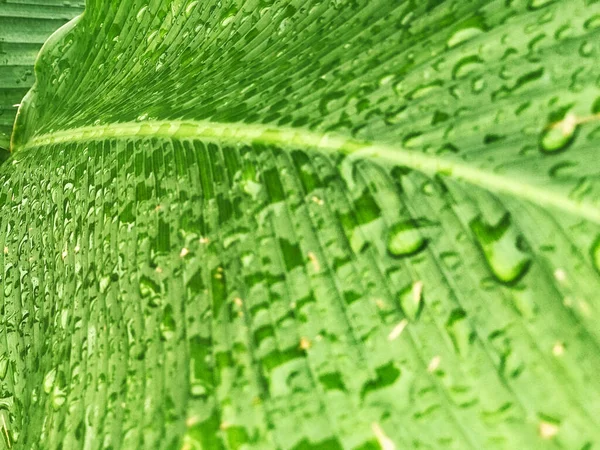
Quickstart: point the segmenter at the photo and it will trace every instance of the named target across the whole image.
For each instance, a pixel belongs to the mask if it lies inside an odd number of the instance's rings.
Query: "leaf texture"
[[[45,47],[36,66],[37,81],[19,109],[11,159],[0,168],[0,242],[2,265],[0,348],[0,426],[8,446],[21,449],[504,449],[594,449],[600,442],[599,268],[600,264],[600,63],[600,3],[593,0],[349,1],[94,1],[76,25],[60,30]]]
[[[34,79],[33,70],[35,59],[42,45],[52,33],[71,19],[83,11],[84,1],[80,0],[69,2],[58,0],[35,0],[31,1],[15,0],[0,0],[0,150],[8,149],[13,123],[20,101],[31,87]]]

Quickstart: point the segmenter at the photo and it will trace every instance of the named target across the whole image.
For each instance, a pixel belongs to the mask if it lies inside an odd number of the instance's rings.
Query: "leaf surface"
[[[600,3],[591,0],[367,1],[95,1],[75,26],[60,31],[45,48],[36,67],[37,83],[21,105],[13,138],[13,160],[0,168],[3,327],[0,331],[0,374],[4,396],[0,425],[15,448],[62,449],[486,449],[591,449],[600,442],[599,268],[600,264],[600,119]]]
[[[20,101],[31,87],[34,80],[33,68],[36,57],[42,45],[52,33],[71,19],[83,11],[84,1],[80,0],[65,2],[61,0],[38,0],[30,1],[0,0],[0,151],[8,148],[14,120]]]

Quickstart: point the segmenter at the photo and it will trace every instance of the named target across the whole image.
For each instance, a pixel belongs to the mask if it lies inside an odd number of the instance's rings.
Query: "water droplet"
[[[46,373],[43,383],[43,388],[45,393],[49,394],[52,390],[53,385],[56,378],[57,371],[55,368]]]
[[[483,33],[483,31],[481,28],[473,27],[467,27],[469,28],[464,28],[457,31],[448,39],[447,44],[449,48],[454,47],[475,37]]]
[[[189,17],[192,13],[194,9],[198,3],[198,1],[193,1],[186,7],[185,12],[186,16]]]
[[[538,308],[535,302],[535,293],[533,290],[525,288],[521,288],[517,286],[510,291],[510,295],[512,299],[513,304],[517,310],[524,318],[528,319],[532,319],[537,313]]]
[[[221,24],[224,28],[225,27],[234,21],[236,15],[232,14],[228,16],[221,22]]]
[[[100,293],[105,293],[107,289],[110,284],[110,277],[108,276],[104,276],[100,278],[99,285],[99,289]]]
[[[406,95],[407,100],[412,100],[423,97],[429,94],[433,91],[435,91],[439,89],[443,86],[443,82],[441,80],[437,80],[430,83],[425,84],[418,87]]]
[[[395,77],[396,76],[392,74],[388,74],[380,78],[379,82],[380,86],[383,86],[388,84],[392,82]]]
[[[413,221],[406,221],[392,226],[388,233],[387,248],[389,253],[395,256],[405,256],[417,253],[425,248],[427,241],[422,234],[417,224]]]
[[[586,21],[584,24],[585,29],[590,30],[597,29],[595,28],[600,28],[600,14],[596,14]]]
[[[59,409],[62,405],[63,406],[66,400],[66,394],[64,390],[63,390],[58,386],[56,386],[53,391],[52,394],[52,405],[55,410]]]
[[[472,91],[476,94],[480,93],[484,90],[486,85],[485,80],[483,77],[478,77],[472,80],[471,87]]]
[[[466,311],[460,309],[456,309],[451,312],[445,326],[447,331],[452,341],[456,351],[463,356],[467,354],[472,338],[472,332],[468,323]]]
[[[552,166],[549,170],[549,176],[556,178],[576,178],[578,174],[578,163],[570,161],[562,161]]]
[[[418,281],[405,287],[399,294],[399,301],[402,309],[406,317],[413,321],[419,318],[424,305],[423,300],[423,281]]]
[[[420,147],[423,143],[423,139],[422,137],[423,133],[419,132],[412,132],[407,135],[403,138],[402,145],[406,148],[411,148]]]
[[[516,229],[512,226],[510,214],[506,213],[496,225],[490,225],[483,221],[482,217],[480,216],[470,222],[470,226],[485,257],[487,263],[494,276],[500,281],[504,283],[514,283],[523,277],[528,270],[531,262],[531,258],[524,248],[524,243],[518,234]]]
[[[158,294],[160,291],[160,287],[157,283],[146,276],[142,276],[139,281],[140,293],[142,297],[149,297]]]
[[[531,10],[533,10],[541,8],[555,1],[556,0],[530,0],[528,7]]]
[[[148,8],[147,4],[146,6],[143,6],[138,12],[136,16],[136,21],[137,19],[138,23],[142,21],[145,14]]]
[[[579,49],[579,54],[583,57],[588,57],[592,55],[594,48],[593,44],[591,44],[591,43],[587,41],[582,43]]]
[[[8,369],[8,358],[4,354],[0,359],[0,380],[4,380],[6,376]]]
[[[595,268],[598,272],[600,275],[600,234],[596,239],[592,245],[591,250],[590,252],[593,264]]]
[[[575,31],[569,24],[566,24],[562,26],[555,32],[555,39],[558,40],[562,40],[573,36]]]
[[[573,142],[576,136],[577,128],[577,123],[574,115],[568,115],[565,119],[560,122],[547,127],[541,135],[540,144],[540,150],[544,153],[557,153],[566,150]]]
[[[175,332],[176,326],[175,320],[173,316],[173,311],[172,306],[168,305],[164,308],[163,315],[163,319],[160,325],[160,329],[161,335],[164,340],[169,340],[173,337]]]
[[[444,265],[448,267],[448,268],[452,270],[456,270],[461,264],[461,259],[458,253],[454,252],[442,252],[441,254],[440,252],[440,257]]]
[[[454,79],[462,78],[471,73],[479,69],[483,64],[483,60],[479,56],[475,55],[471,55],[463,58],[456,63],[452,71],[452,75]]]

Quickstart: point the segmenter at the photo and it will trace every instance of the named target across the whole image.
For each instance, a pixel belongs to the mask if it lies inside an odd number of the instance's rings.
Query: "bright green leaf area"
[[[84,14],[50,38],[36,62],[36,84],[22,102],[12,138],[12,157],[0,167],[0,431],[7,449],[122,449],[218,450],[595,449],[600,445],[600,4],[597,0],[251,0],[91,1]]]

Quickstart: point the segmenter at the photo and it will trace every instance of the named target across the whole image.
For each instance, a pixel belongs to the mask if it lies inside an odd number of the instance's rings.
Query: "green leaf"
[[[600,442],[600,337],[598,293],[600,289],[600,116],[600,3],[592,0],[366,1],[93,1],[77,23],[53,36],[36,65],[37,83],[22,103],[13,136],[13,158],[0,168],[0,242],[2,265],[0,348],[0,427],[10,446],[21,449],[468,449],[591,449]]]
[[[4,154],[3,150],[8,149],[13,123],[20,101],[31,87],[34,80],[33,68],[36,57],[42,45],[52,33],[71,19],[83,11],[84,1],[80,0],[65,2],[61,0],[38,0],[31,2],[27,2],[20,0],[0,0],[0,152]]]

